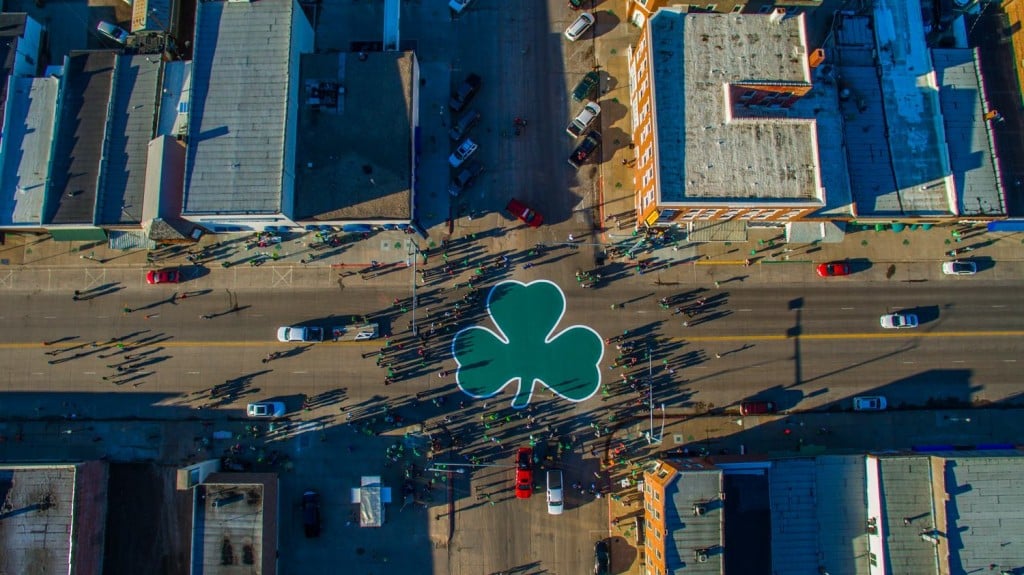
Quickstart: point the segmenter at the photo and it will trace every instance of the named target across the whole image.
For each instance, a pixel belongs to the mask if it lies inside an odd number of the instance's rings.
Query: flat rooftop
[[[970,49],[932,49],[932,55],[949,153],[951,171],[961,215],[1006,216],[1004,189],[996,164],[994,136],[991,130],[991,120],[986,120],[985,96],[977,51]]]
[[[277,479],[273,474],[221,474],[210,475],[206,482],[195,488],[198,502],[195,508],[193,543],[192,572],[208,574],[226,574],[245,573],[251,575],[270,575],[274,572],[277,544],[276,533],[278,516]]]
[[[45,208],[50,215],[44,215],[44,223],[86,225],[93,225],[100,168],[106,131],[107,113],[111,95],[114,63],[118,53],[112,51],[91,51],[87,52],[73,52],[67,57],[63,80],[65,84],[50,178],[52,182]]]
[[[185,192],[182,212],[189,214],[274,214],[282,212],[283,174],[292,167],[286,165],[285,135],[289,95],[292,12],[298,5],[292,0],[269,0],[258,2],[199,2],[197,11],[190,102],[191,109],[186,161]]]
[[[788,117],[745,118],[741,121],[729,121],[725,85],[744,82],[770,83],[775,82],[810,83],[803,15],[775,21],[767,15],[735,14],[685,14],[679,7],[660,9],[651,19],[652,94],[655,110],[656,144],[661,202],[703,201],[816,203],[820,201],[814,118]]]
[[[98,211],[98,224],[136,224],[141,223],[148,149],[148,145],[153,136],[154,122],[157,116],[156,103],[159,97],[160,60],[159,56],[121,55],[117,59],[113,102],[111,108],[110,132]]]
[[[0,572],[15,574],[48,573],[68,573],[73,562],[71,558],[76,470],[74,466],[55,465],[34,467],[0,467],[0,502],[4,503],[0,516]]]
[[[302,56],[301,88],[296,170],[295,219],[327,222],[380,221],[408,221],[412,219],[412,149],[415,55],[411,52],[308,54]],[[340,84],[344,89],[335,108],[325,105],[316,110],[309,102],[315,87],[333,82]]]
[[[6,150],[0,183],[3,201],[0,207],[0,221],[4,225],[39,226],[41,222],[53,142],[59,79],[43,78],[14,78],[13,91],[9,94],[8,105],[11,121],[3,126],[4,132],[3,137]]]
[[[665,565],[668,573],[695,573],[718,574],[722,572],[723,556],[722,552],[723,502],[720,496],[722,489],[722,472],[718,470],[686,470],[680,472],[672,482],[665,487]],[[706,562],[698,562],[694,556],[694,549],[712,549]],[[693,510],[695,503],[706,503],[705,511],[702,516],[696,517]]]
[[[869,205],[860,206],[862,215],[943,215],[953,213],[955,198],[950,184],[947,148],[938,96],[938,91],[924,34],[920,3],[916,0],[875,0],[873,18],[884,119],[896,188],[885,194],[877,196],[873,208]]]

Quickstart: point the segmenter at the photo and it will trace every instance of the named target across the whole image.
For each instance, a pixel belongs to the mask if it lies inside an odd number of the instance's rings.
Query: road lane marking
[[[746,308],[737,310],[739,312],[750,312],[753,310],[749,308]]]
[[[949,338],[992,337],[1019,337],[1024,336],[1024,330],[990,331],[978,331],[924,332],[908,333],[917,330],[896,330],[902,333],[887,333],[869,332],[859,333],[803,334],[795,336],[784,334],[742,334],[715,336],[673,337],[665,338],[670,342],[717,342],[740,341],[784,341],[793,339],[808,340],[884,339]]]

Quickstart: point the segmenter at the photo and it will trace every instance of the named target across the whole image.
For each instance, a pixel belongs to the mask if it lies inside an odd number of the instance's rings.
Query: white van
[[[564,503],[562,476],[561,470],[554,469],[546,471],[546,496],[548,513],[552,515],[559,515],[563,513]]]

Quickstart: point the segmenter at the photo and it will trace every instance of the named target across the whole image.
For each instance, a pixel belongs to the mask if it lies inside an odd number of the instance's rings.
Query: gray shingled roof
[[[108,107],[111,94],[114,62],[117,55],[114,51],[73,52],[68,57],[64,80],[65,84],[51,171],[51,186],[45,207],[44,223],[88,225],[93,224],[100,165],[103,149]]]
[[[148,148],[148,143],[152,139],[159,85],[160,60],[158,56],[122,55],[117,58],[113,103],[111,108],[110,135],[107,142],[106,160],[101,182],[97,224],[137,223],[141,221]]]
[[[718,470],[683,470],[665,489],[665,564],[668,573],[701,573],[716,574],[722,571],[722,540],[723,508],[720,496],[722,489],[722,472]],[[695,561],[694,553],[696,549],[712,549],[707,562],[702,563]],[[708,503],[705,513],[699,517],[694,517],[694,503]]]
[[[931,459],[926,456],[910,457],[879,457],[880,481],[880,490],[884,497],[883,532],[886,537],[884,554],[889,572],[923,575],[936,572],[936,551],[935,546],[921,540],[920,533],[922,526],[931,528],[932,518]],[[905,526],[903,518],[910,518],[917,522]]]
[[[289,67],[292,12],[295,3],[289,0],[266,0],[258,2],[199,2],[194,49],[190,123],[183,213],[201,214],[216,213],[280,213],[282,209],[282,188],[284,172],[294,167],[285,165],[285,131],[291,75]]]

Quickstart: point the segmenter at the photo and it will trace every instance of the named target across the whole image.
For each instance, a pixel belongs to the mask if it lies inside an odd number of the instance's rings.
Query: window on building
[[[713,12],[717,11],[717,4],[708,4],[705,9],[709,12]]]
[[[745,6],[745,5],[740,4],[733,6],[732,13],[738,13],[742,12]]]
[[[760,220],[766,220],[770,218],[780,211],[778,210],[761,210],[761,212],[757,215],[755,219]]]
[[[720,219],[730,219],[735,217],[742,209],[730,209],[720,215]]]
[[[700,216],[699,214],[698,219],[703,220],[709,220],[713,219],[718,210],[716,209],[706,209],[701,211]]]
[[[645,208],[652,204],[654,200],[654,194],[653,190],[647,193],[644,198],[644,208]]]
[[[680,210],[664,209],[659,214],[658,222],[662,223],[666,222],[670,222],[674,220],[678,214]]]
[[[661,534],[660,530],[656,529],[654,529],[654,534],[656,539],[660,540],[661,538]]]
[[[661,519],[660,511],[656,509],[654,511],[655,519],[658,521],[662,520]]]
[[[656,556],[660,561],[662,558],[662,554],[660,551],[660,549],[655,549]]]
[[[660,501],[660,496],[659,492],[655,491],[653,494],[654,500],[656,501]]]

